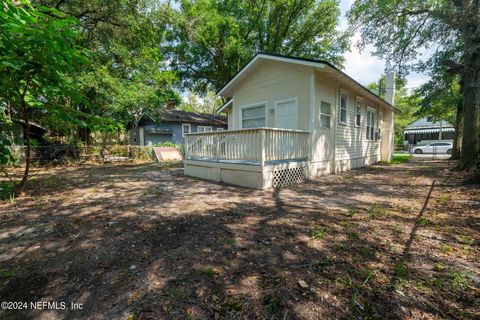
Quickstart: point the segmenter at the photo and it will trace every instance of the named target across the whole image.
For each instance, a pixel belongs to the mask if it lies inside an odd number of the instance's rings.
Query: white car
[[[412,151],[416,154],[431,153],[436,153],[451,154],[452,152],[452,143],[448,142],[434,142],[436,143],[431,143],[427,145],[423,146],[414,147]]]

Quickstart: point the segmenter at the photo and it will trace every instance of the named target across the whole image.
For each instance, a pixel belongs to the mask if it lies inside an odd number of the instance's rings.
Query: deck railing
[[[309,131],[268,128],[256,128],[252,129],[233,130],[197,133],[186,134],[185,139],[185,158],[188,160],[203,160],[216,161],[229,160],[253,162],[262,165],[269,161],[301,159],[307,159],[309,154],[308,143]]]

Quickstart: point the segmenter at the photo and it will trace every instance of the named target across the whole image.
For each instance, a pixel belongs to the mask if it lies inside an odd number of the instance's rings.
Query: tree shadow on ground
[[[414,164],[376,169],[365,169],[329,177],[277,191],[251,190],[186,178],[180,169],[162,170],[154,166],[82,169],[55,173],[56,177],[72,182],[71,188],[44,189],[37,198],[0,206],[0,210],[7,210],[0,223],[0,298],[7,301],[72,301],[83,304],[83,310],[1,311],[0,317],[10,319],[32,319],[47,315],[57,319],[108,319],[134,316],[145,319],[214,318],[237,319],[304,319],[399,318],[424,316],[474,319],[478,314],[475,294],[464,295],[463,289],[450,287],[450,279],[435,288],[435,277],[447,279],[449,270],[462,264],[478,275],[478,259],[443,254],[441,241],[455,246],[459,239],[444,239],[444,225],[451,229],[457,228],[457,219],[429,211],[426,199],[432,180],[448,176],[445,164],[440,163],[432,170],[422,171]],[[480,241],[478,226],[472,228],[469,251]],[[443,262],[447,267],[440,272],[430,270],[434,263]],[[436,207],[441,196],[436,189],[430,193]],[[469,213],[469,217],[478,217],[478,213]],[[453,181],[447,188],[456,189]],[[468,286],[480,287],[474,282]]]

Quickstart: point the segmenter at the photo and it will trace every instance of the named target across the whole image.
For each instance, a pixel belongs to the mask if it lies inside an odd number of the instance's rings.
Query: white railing
[[[256,128],[252,129],[232,130],[211,132],[186,134],[185,139],[185,159],[190,160],[207,160],[212,161],[233,160],[254,162],[263,165],[268,161],[302,159],[307,159],[309,154],[308,143],[309,131],[267,128]]]

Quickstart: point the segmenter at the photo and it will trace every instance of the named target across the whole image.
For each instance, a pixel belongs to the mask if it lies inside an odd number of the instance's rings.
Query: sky
[[[355,34],[353,37],[350,52],[345,53],[345,72],[350,76],[359,82],[364,85],[377,81],[384,72],[385,68],[385,61],[379,59],[371,54],[373,47],[366,47],[361,53],[355,46],[355,40],[360,38],[360,34]],[[426,74],[416,73],[412,73],[407,76],[407,87],[411,89],[415,88],[426,82],[429,78]],[[348,25],[347,18],[346,20],[345,15],[355,0],[340,0],[340,5],[341,15],[339,23],[339,29],[344,30]]]

